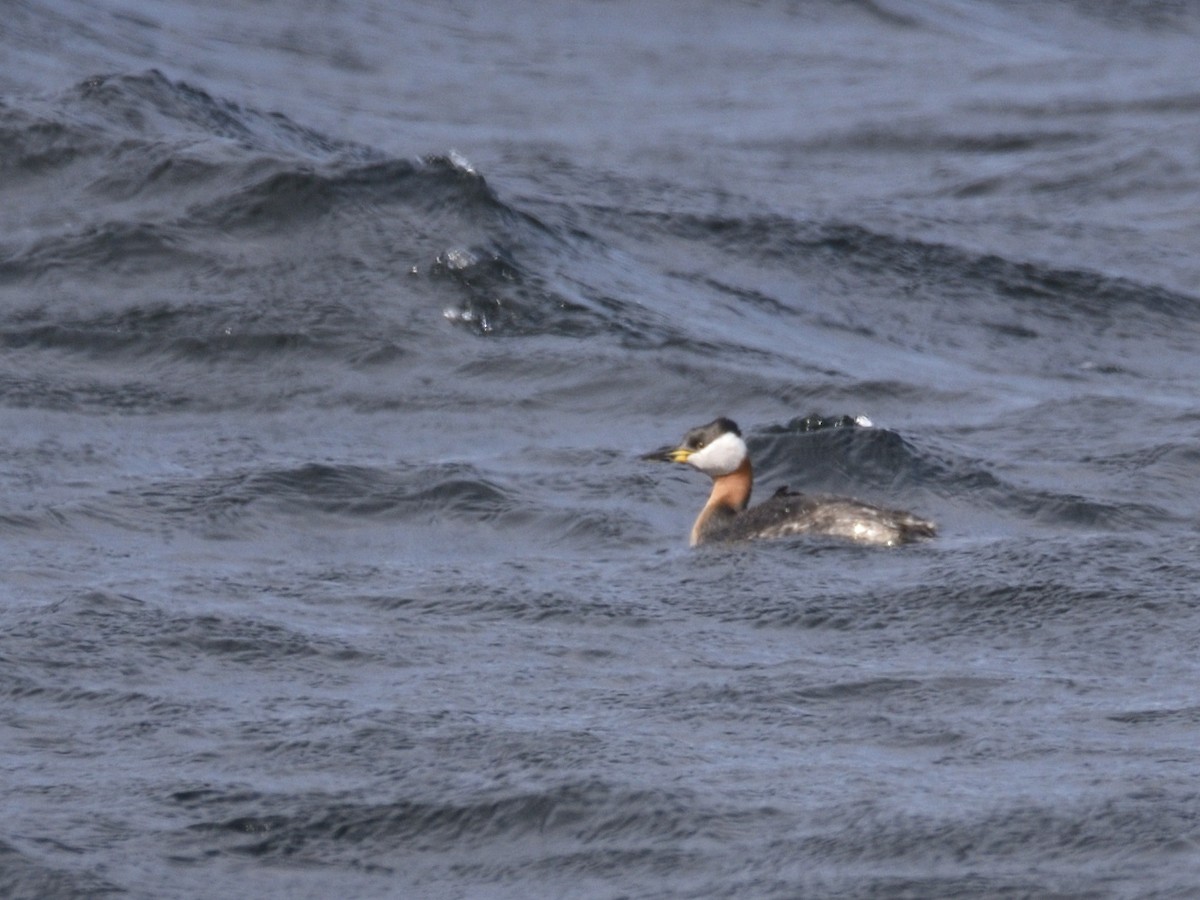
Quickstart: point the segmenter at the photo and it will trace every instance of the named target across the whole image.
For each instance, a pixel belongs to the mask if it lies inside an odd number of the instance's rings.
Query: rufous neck
[[[749,503],[752,487],[753,477],[750,462],[746,458],[734,472],[714,478],[712,491],[693,527],[690,540],[693,546],[701,542],[703,532],[711,517],[722,509],[735,513],[744,510]]]
[[[737,469],[730,473],[713,479],[713,486],[706,506],[724,505],[736,511],[744,510],[748,505],[752,491],[753,477],[750,461],[747,457]]]

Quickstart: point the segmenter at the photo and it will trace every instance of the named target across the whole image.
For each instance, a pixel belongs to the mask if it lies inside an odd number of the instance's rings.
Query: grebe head
[[[669,446],[644,455],[642,459],[685,463],[714,478],[730,474],[736,471],[747,458],[748,449],[735,422],[723,416],[708,424],[691,429],[678,446]]]

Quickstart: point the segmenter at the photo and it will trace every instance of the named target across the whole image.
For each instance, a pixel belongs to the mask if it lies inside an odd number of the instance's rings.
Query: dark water
[[[9,2],[0,18],[0,533],[2,537],[0,894],[6,897],[1192,897],[1200,894],[1200,365],[1200,6],[1189,2],[994,2],[453,4]],[[691,552],[685,536],[707,488],[702,477],[635,458],[721,413],[738,419],[752,444],[762,495],[781,482],[911,508],[940,522],[938,540],[891,553],[810,540]],[[876,428],[803,429],[812,413],[870,416]]]

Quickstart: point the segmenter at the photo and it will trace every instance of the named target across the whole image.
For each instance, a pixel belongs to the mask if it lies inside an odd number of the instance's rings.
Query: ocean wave
[[[118,373],[100,375],[71,372],[32,372],[24,370],[16,373],[0,373],[0,402],[14,408],[37,408],[49,410],[148,414],[173,411],[196,404],[196,398],[182,389],[157,382],[149,378],[127,378]]]
[[[821,481],[830,475],[836,476],[851,473],[863,483],[897,486],[928,477],[929,471],[923,471],[922,454],[898,432],[882,427],[860,426],[850,416],[830,417],[815,415],[796,417],[779,426],[769,426],[756,432],[750,439],[752,455],[762,473],[784,478],[789,470],[803,472],[806,479]]]
[[[280,165],[217,199],[191,208],[187,215],[188,225],[234,232],[246,228],[285,230],[299,223],[325,218],[341,210],[352,212],[365,206],[376,210],[401,203],[414,219],[419,217],[431,228],[448,213],[477,223],[494,216],[503,224],[518,214],[500,201],[480,175],[455,165],[446,157],[427,157],[420,160],[373,160],[365,163],[340,161],[319,169],[302,161]]]
[[[458,519],[481,522],[509,515],[516,507],[512,494],[463,464],[408,467],[397,472],[361,466],[310,463],[296,467],[258,470],[189,480],[164,482],[112,495],[106,502],[93,502],[86,507],[90,515],[119,522],[137,530],[153,526],[155,519],[163,526],[188,530],[197,529],[213,537],[269,527],[270,520],[279,516],[308,520],[314,513],[348,522],[403,520],[445,521]]]
[[[191,815],[211,817],[191,825],[176,840],[196,852],[227,852],[258,857],[306,858],[314,862],[329,862],[346,855],[370,854],[381,864],[399,865],[415,851],[428,854],[517,842],[524,836],[537,835],[539,840],[581,850],[593,843],[669,840],[673,838],[714,839],[720,827],[720,815],[697,808],[691,798],[664,791],[622,789],[595,781],[565,782],[538,790],[497,790],[471,798],[434,800],[398,798],[391,802],[369,803],[331,797],[283,798],[277,803],[270,796],[206,790],[177,793],[177,803]],[[210,818],[224,810],[226,817]]]
[[[645,323],[629,323],[636,306],[615,302],[572,276],[573,257],[597,258],[604,248],[590,248],[586,237],[549,224],[499,196],[473,166],[453,152],[400,160],[363,146],[327,138],[278,115],[259,113],[153,72],[91,79],[60,96],[43,101],[38,115],[14,113],[1,117],[0,139],[19,150],[9,165],[29,188],[55,181],[47,224],[24,241],[18,233],[0,241],[0,280],[19,292],[41,284],[68,284],[84,295],[107,286],[140,300],[155,288],[192,308],[212,306],[214,323],[194,322],[197,337],[215,331],[253,297],[249,290],[297,289],[287,271],[310,271],[295,297],[280,296],[280,317],[295,320],[294,306],[322,287],[327,298],[341,284],[359,284],[377,306],[387,301],[428,304],[427,328],[446,320],[483,336],[550,334],[582,337],[615,330],[633,339],[646,333]],[[378,323],[362,318],[363,333],[378,333]],[[205,297],[208,286],[221,292],[219,305]],[[230,294],[230,285],[242,282],[248,294]]]
[[[156,139],[189,137],[204,139],[218,138],[261,151],[322,157],[350,152],[370,153],[361,145],[335,140],[296,123],[279,113],[265,113],[212,95],[186,82],[169,79],[159,70],[152,69],[142,73],[100,75],[87,78],[56,98],[56,104],[70,120],[94,131],[105,132],[124,138],[134,135],[150,136]]]
[[[70,269],[86,277],[87,273],[99,271],[134,276],[160,272],[165,268],[201,261],[201,256],[189,250],[186,237],[176,225],[148,222],[106,221],[84,227],[78,231],[39,238],[28,247],[0,252],[0,280],[22,280],[34,281],[59,270]]]
[[[743,260],[755,260],[764,265],[794,270],[799,275],[818,269],[850,271],[870,282],[896,285],[896,301],[907,306],[952,300],[978,306],[998,298],[1012,302],[1016,308],[1057,321],[1082,317],[1106,321],[1117,315],[1152,315],[1193,324],[1197,321],[1200,299],[1190,294],[1097,271],[1059,267],[1036,261],[1010,259],[991,253],[981,253],[962,247],[872,229],[860,223],[808,221],[779,216],[727,217],[636,212],[622,214],[643,221],[646,226]]]
[[[30,897],[103,897],[124,895],[128,893],[126,888],[93,872],[80,871],[76,868],[65,866],[59,867],[46,862],[43,853],[25,851],[0,839],[0,894],[11,898]],[[56,848],[74,854],[84,852],[82,848],[63,841],[55,841]]]

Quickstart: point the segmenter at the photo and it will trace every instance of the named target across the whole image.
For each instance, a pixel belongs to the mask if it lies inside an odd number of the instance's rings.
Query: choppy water
[[[1200,367],[1200,7],[1190,3],[1007,2],[470,4],[126,3],[7,3],[0,28],[0,563],[0,762],[4,775],[0,892],[7,897],[1194,897],[1200,890]],[[807,539],[692,552],[685,543],[705,479],[635,458],[721,413],[738,419],[752,444],[761,496],[780,483],[910,508],[939,521],[938,540],[892,553]],[[812,413],[870,416],[877,428],[805,430]]]

